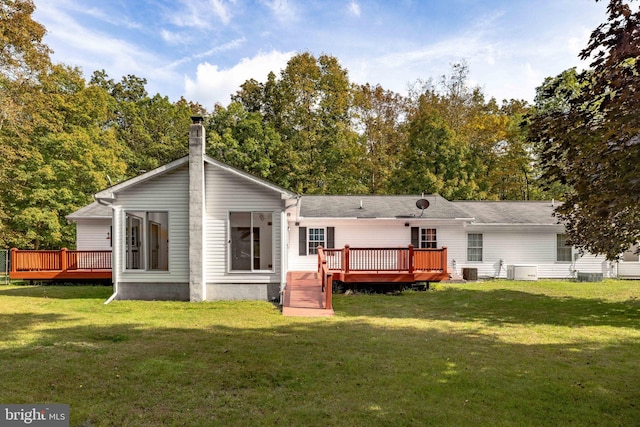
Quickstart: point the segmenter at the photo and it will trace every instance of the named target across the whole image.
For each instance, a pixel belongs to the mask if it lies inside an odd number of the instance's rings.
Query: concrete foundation
[[[218,300],[248,300],[279,301],[280,284],[276,283],[262,284],[211,284],[209,283],[206,290],[207,300],[211,301]]]
[[[190,297],[189,287],[189,283],[123,283],[121,281],[118,285],[118,293],[116,299],[121,300],[162,300],[189,301]]]

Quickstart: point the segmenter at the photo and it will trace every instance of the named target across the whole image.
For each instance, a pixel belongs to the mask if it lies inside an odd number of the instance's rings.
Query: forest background
[[[530,121],[560,109],[581,89],[576,69],[570,69],[541,83],[533,104],[517,99],[503,100],[487,99],[481,88],[468,84],[468,65],[464,62],[451,64],[449,75],[415,79],[406,97],[377,85],[351,83],[348,72],[334,56],[302,52],[292,57],[283,70],[243,82],[227,106],[216,104],[211,110],[183,98],[174,103],[161,94],[149,95],[144,77],[129,75],[114,79],[101,69],[86,80],[78,67],[52,62],[50,49],[42,42],[46,29],[32,18],[34,6],[31,0],[2,0],[0,8],[2,47],[0,51],[0,247],[31,249],[74,247],[74,228],[64,217],[92,201],[93,193],[188,154],[188,130],[192,115],[205,115],[208,155],[300,194],[406,194],[437,193],[448,199],[509,200],[532,200],[561,198],[568,187],[545,178],[539,162],[541,150],[530,136]]]

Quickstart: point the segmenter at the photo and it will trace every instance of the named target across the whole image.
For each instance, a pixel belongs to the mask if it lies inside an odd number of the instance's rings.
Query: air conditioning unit
[[[520,264],[518,265],[507,265],[507,279],[511,280],[528,281],[538,281],[538,270],[537,265],[526,265]]]

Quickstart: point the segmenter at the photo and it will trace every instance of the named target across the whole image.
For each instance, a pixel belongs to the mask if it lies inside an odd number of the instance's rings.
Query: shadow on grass
[[[0,401],[15,403],[56,401],[71,404],[71,425],[363,425],[539,425],[596,424],[627,425],[637,422],[636,398],[640,390],[638,378],[640,343],[635,341],[606,346],[584,341],[577,352],[575,344],[527,345],[502,342],[490,334],[483,335],[475,331],[406,328],[378,325],[362,320],[331,320],[278,322],[270,326],[238,328],[219,324],[190,328],[172,328],[168,309],[166,327],[121,322],[107,326],[79,325],[53,318],[61,326],[41,331],[38,340],[0,350],[3,388],[0,392]],[[214,320],[206,310],[198,310],[193,320],[204,323]],[[2,321],[9,324],[24,322],[23,315],[7,314]]]
[[[345,316],[368,316],[394,318],[408,318],[459,321],[479,321],[489,325],[510,324],[547,324],[563,326],[598,326],[603,325],[640,329],[640,300],[635,299],[623,302],[612,302],[599,299],[568,297],[557,297],[510,290],[474,290],[449,288],[445,290],[403,294],[395,296],[385,295],[357,295],[353,296],[335,295],[334,300],[334,310]]]
[[[113,285],[82,285],[78,284],[69,286],[51,285],[31,285],[9,286],[0,286],[0,296],[19,297],[46,298],[63,299],[102,299],[106,300],[113,292]]]

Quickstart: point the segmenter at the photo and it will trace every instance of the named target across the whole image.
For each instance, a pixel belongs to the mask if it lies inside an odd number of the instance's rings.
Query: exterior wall
[[[528,265],[537,265],[539,278],[574,278],[578,271],[582,272],[603,273],[603,277],[613,277],[613,270],[604,257],[598,257],[587,254],[576,259],[572,262],[556,262],[556,235],[563,232],[563,227],[533,226],[528,227],[498,226],[480,226],[470,225],[464,231],[462,238],[463,251],[459,255],[456,267],[457,274],[462,274],[462,268],[478,268],[478,277],[488,277],[507,278],[507,265],[521,264]],[[483,233],[483,262],[466,262],[467,233]]]
[[[411,227],[432,228],[437,229],[437,241],[438,247],[447,246],[449,268],[452,268],[452,250],[456,255],[456,248],[460,248],[460,239],[462,227],[461,223],[452,221],[420,220],[414,219],[399,220],[389,219],[371,220],[365,219],[343,220],[327,219],[323,220],[311,219],[303,219],[297,227],[293,221],[289,221],[289,257],[288,261],[289,269],[293,271],[315,271],[317,267],[317,255],[299,256],[299,237],[300,227],[317,228],[335,227],[335,249],[343,248],[347,243],[352,247],[407,247],[411,242]],[[410,226],[404,226],[407,222]]]
[[[620,261],[617,267],[617,275],[619,278],[630,279],[640,279],[640,262],[634,261]]]
[[[177,283],[181,284],[186,283],[188,288],[189,277],[188,250],[189,231],[188,216],[188,167],[185,165],[178,168],[136,185],[119,193],[114,204],[117,210],[114,231],[114,248],[117,240],[119,246],[118,251],[114,251],[116,280],[121,285],[128,283],[147,283],[151,286],[162,283],[173,284]],[[127,211],[159,211],[168,212],[169,230],[168,247],[169,267],[167,271],[125,270],[124,257],[122,245],[124,241],[125,229],[125,223],[124,218]],[[158,297],[149,299],[162,299],[163,292],[158,285]]]
[[[111,219],[81,219],[76,221],[76,250],[112,250],[111,241]]]
[[[461,221],[427,220],[366,220],[302,219],[297,227],[293,221],[289,222],[289,270],[313,271],[317,269],[317,255],[299,256],[299,227],[318,228],[330,226],[335,227],[335,248],[342,248],[346,243],[353,247],[406,247],[411,241],[411,227],[433,228],[437,230],[437,247],[446,246],[449,271],[454,271],[461,275],[463,267],[477,268],[479,277],[507,278],[507,265],[516,264],[537,265],[539,278],[574,278],[577,271],[603,273],[604,277],[613,277],[614,273],[610,264],[602,257],[596,257],[588,254],[572,262],[556,262],[556,234],[563,231],[563,227],[551,226],[488,226],[464,225]],[[483,262],[467,262],[467,233],[483,233]],[[410,227],[404,226],[405,221],[410,223]]]
[[[205,268],[207,281],[207,299],[253,299],[270,300],[275,295],[268,289],[276,289],[276,298],[282,281],[281,260],[283,249],[281,243],[282,224],[281,215],[284,208],[284,203],[279,192],[269,190],[262,186],[244,179],[212,164],[206,163],[205,168],[206,250],[207,256]],[[261,254],[272,253],[272,267],[270,271],[250,272],[231,272],[229,265],[230,247],[229,212],[272,212],[271,227],[266,220],[257,226],[271,229],[272,247],[264,249],[261,245]]]

